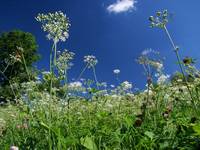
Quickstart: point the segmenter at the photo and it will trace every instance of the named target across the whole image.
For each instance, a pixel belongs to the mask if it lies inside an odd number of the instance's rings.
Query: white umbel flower
[[[98,61],[95,56],[91,55],[86,55],[88,56],[84,56],[84,62],[88,64],[88,68],[94,67],[98,62]]]
[[[159,84],[163,84],[167,82],[170,76],[169,75],[165,75],[163,74],[159,76],[157,82]]]
[[[121,85],[124,90],[128,90],[132,89],[132,84],[127,81],[124,81]]]
[[[47,37],[49,40],[53,40],[55,42],[64,41],[62,42],[66,41],[67,38],[68,40],[69,34],[68,35],[70,24],[68,19],[64,13],[60,11],[57,11],[59,12],[44,14],[38,14],[38,16],[36,18],[37,21],[41,23],[42,23],[42,27],[43,31],[48,33],[47,36]]]
[[[69,88],[76,89],[77,88],[81,88],[82,87],[82,83],[78,81],[76,82],[72,82],[69,84]]]
[[[120,70],[118,69],[114,69],[113,72],[115,74],[119,74],[120,72]]]

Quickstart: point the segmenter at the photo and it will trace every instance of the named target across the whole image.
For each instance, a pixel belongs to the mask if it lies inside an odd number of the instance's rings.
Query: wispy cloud
[[[138,2],[135,0],[117,0],[117,2],[112,4],[107,7],[107,10],[112,13],[120,13],[125,12],[136,9],[135,4]]]

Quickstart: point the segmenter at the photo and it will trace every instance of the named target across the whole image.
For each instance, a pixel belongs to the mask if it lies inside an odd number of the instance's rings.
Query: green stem
[[[53,79],[53,73],[54,75],[53,70],[53,63],[52,62],[53,56],[52,56],[55,45],[55,43],[53,43],[52,48],[50,54],[50,69],[51,77],[50,81],[51,79],[50,84],[50,97],[52,97],[52,91],[53,81],[52,77]]]
[[[95,80],[97,87],[98,90],[99,88],[99,83],[97,79],[95,67],[93,65],[92,68]]]
[[[58,42],[54,41],[54,66],[56,66],[57,56],[57,43]]]
[[[25,68],[26,72],[28,76],[29,81],[31,81],[30,76],[26,63],[23,52],[21,52],[22,56],[22,58]]]
[[[188,84],[188,82],[186,76],[184,72],[183,66],[182,66],[180,57],[178,51],[177,47],[175,45],[175,43],[174,43],[172,38],[166,26],[164,26],[164,29],[167,35],[168,39],[169,39],[171,44],[174,49],[178,62],[181,72],[184,78],[185,82],[184,82],[187,88],[189,93],[192,100],[193,105],[194,103],[195,109],[196,107],[194,100],[194,96],[193,98],[192,93]]]
[[[5,72],[10,65],[10,63],[8,63],[4,70],[5,71],[2,71],[4,74]]]
[[[66,88],[65,95],[66,100],[67,98],[68,110],[70,107],[70,100],[68,96],[68,88],[67,84],[68,80],[67,68],[65,68],[65,85],[67,89]],[[67,62],[66,61],[66,63],[67,63]]]
[[[80,74],[76,80],[77,82],[79,80],[87,68],[89,64],[86,64],[86,65],[83,69]]]

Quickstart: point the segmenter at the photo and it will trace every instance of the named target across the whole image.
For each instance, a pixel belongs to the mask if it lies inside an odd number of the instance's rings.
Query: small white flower
[[[111,88],[115,88],[115,85],[110,85]]]
[[[118,95],[112,94],[114,95],[111,95],[112,98],[118,98]]]
[[[135,95],[131,93],[127,93],[127,96],[134,97]]]
[[[118,69],[114,69],[113,72],[115,74],[119,74],[120,72],[120,70]]]
[[[82,94],[86,95],[88,93],[85,91],[83,91]]]
[[[36,18],[37,21],[41,23],[42,23],[42,27],[43,31],[48,33],[47,36],[47,37],[49,40],[53,40],[54,42],[63,41],[63,42],[66,41],[67,38],[68,40],[69,34],[68,35],[70,24],[68,19],[64,13],[60,11],[57,11],[59,12],[44,14],[38,14],[38,16]]]
[[[160,84],[165,84],[163,83],[167,82],[167,80],[168,80],[170,76],[168,75],[166,75],[162,74],[162,75],[158,77],[157,83]]]
[[[69,84],[69,87],[72,88],[81,88],[82,87],[82,83],[78,81],[77,82],[73,82]]]
[[[121,85],[124,90],[128,90],[132,89],[132,84],[127,81],[124,81]]]
[[[102,82],[101,85],[102,86],[106,88],[107,87],[107,83],[106,82]]]
[[[155,66],[159,72],[160,71],[163,69],[163,64],[159,62],[155,62]]]
[[[85,61],[88,65],[88,68],[94,67],[98,62],[98,61],[95,56],[91,55],[86,55],[88,56],[84,56],[84,63]]]

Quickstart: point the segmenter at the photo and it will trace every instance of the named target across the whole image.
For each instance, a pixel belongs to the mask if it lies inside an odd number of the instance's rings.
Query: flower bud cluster
[[[164,27],[168,22],[168,18],[169,14],[167,10],[163,10],[165,11],[160,12],[162,11],[158,11],[155,16],[151,16],[150,15],[149,20],[151,24],[150,26],[153,27],[165,28]]]

